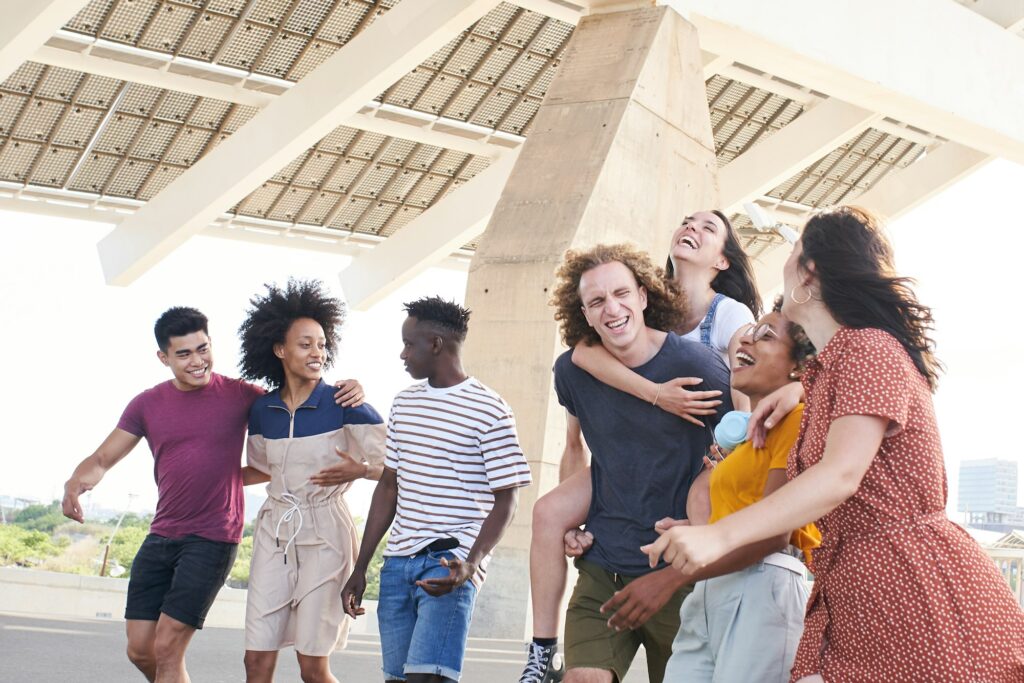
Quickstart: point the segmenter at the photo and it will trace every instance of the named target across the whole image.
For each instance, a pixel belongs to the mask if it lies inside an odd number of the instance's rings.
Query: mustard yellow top
[[[708,522],[712,523],[762,499],[767,478],[770,470],[786,470],[788,455],[799,434],[803,404],[799,405],[767,433],[765,448],[757,449],[749,442],[742,443],[712,471],[710,479],[711,516]],[[794,531],[790,543],[800,549],[809,563],[812,549],[820,544],[821,536],[815,525],[811,524]]]

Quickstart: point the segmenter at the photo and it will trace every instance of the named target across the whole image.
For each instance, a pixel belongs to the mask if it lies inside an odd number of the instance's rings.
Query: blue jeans
[[[380,575],[380,593],[377,611],[380,631],[384,676],[386,680],[405,680],[405,674],[420,673],[439,675],[453,681],[460,680],[463,661],[476,594],[476,587],[469,581],[449,593],[439,597],[432,597],[414,583],[419,580],[444,577],[449,574],[448,568],[440,564],[440,558],[456,558],[450,551],[422,552],[412,556],[386,556]]]

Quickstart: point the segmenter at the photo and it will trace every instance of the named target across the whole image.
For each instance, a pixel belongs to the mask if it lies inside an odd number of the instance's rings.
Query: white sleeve
[[[270,475],[271,471],[268,460],[266,448],[266,442],[265,437],[261,434],[250,434],[247,439],[246,458],[247,465],[265,474]]]
[[[726,297],[720,302],[716,312],[711,341],[715,349],[722,353],[727,354],[730,341],[737,330],[744,325],[754,322],[753,314],[745,305],[731,298]]]

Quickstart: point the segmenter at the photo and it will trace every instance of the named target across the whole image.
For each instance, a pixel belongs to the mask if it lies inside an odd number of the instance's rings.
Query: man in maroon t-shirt
[[[148,534],[132,563],[125,615],[129,658],[150,681],[188,681],[183,655],[196,629],[201,629],[208,611],[232,567],[244,524],[243,485],[268,481],[265,474],[240,465],[250,406],[264,391],[257,386],[212,373],[213,360],[207,318],[195,308],[175,307],[161,315],[154,328],[160,361],[172,371],[173,379],[142,392],[129,403],[115,428],[94,453],[81,462],[65,485],[63,513],[72,520],[85,521],[78,497],[93,487],[145,437],[154,456],[154,474],[158,489],[157,510]],[[354,379],[335,383],[335,401],[351,408],[363,402],[362,388]]]
[[[173,379],[142,392],[129,403],[117,425],[96,451],[79,465],[65,485],[63,513],[73,520],[84,521],[78,496],[96,486],[107,471],[128,454],[145,437],[154,455],[154,472],[158,490],[157,510],[148,535],[132,563],[125,616],[129,658],[149,680],[185,681],[184,653],[195,630],[201,628],[208,610],[233,565],[244,522],[242,485],[249,474],[240,466],[249,410],[254,400],[265,392],[257,386],[212,373],[213,360],[206,316],[193,308],[175,307],[165,312],[155,324],[159,360],[173,371]]]

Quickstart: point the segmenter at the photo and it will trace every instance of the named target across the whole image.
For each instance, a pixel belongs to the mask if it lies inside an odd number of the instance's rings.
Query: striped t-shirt
[[[396,515],[384,555],[408,556],[417,552],[433,541],[447,537],[455,537],[460,545],[452,552],[462,559],[466,559],[494,502],[493,491],[530,485],[530,469],[519,445],[512,411],[501,397],[471,376],[460,384],[446,388],[435,388],[424,382],[402,391],[395,397],[387,427],[385,466],[397,472],[398,496]],[[488,556],[480,564],[472,582],[479,587],[483,581]]]

